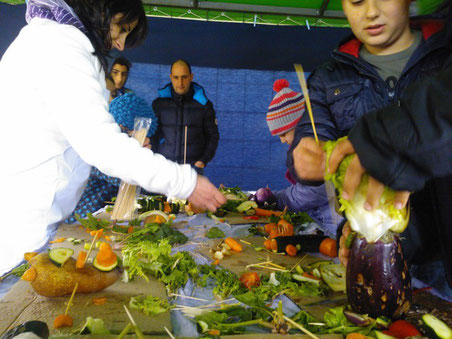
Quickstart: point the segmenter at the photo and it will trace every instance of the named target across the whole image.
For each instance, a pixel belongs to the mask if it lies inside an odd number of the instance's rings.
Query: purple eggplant
[[[266,187],[264,188],[260,188],[256,191],[255,196],[256,201],[260,207],[266,203],[270,205],[276,202],[276,199],[270,188]]]
[[[397,235],[389,231],[375,243],[368,243],[363,236],[357,235],[353,241],[347,266],[347,274],[346,278],[347,296],[353,311],[362,314],[367,314],[372,317],[386,316],[393,319],[398,318],[407,313],[410,307],[412,298],[411,279],[406,262],[404,260],[400,241]]]

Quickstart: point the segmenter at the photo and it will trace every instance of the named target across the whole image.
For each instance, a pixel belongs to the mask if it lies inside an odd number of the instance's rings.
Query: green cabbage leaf
[[[333,184],[339,194],[340,211],[343,211],[349,222],[352,230],[358,232],[364,236],[368,242],[375,242],[388,230],[398,233],[403,232],[407,226],[409,218],[409,207],[399,210],[394,207],[394,201],[395,191],[386,186],[379,202],[379,206],[371,212],[364,209],[364,205],[366,200],[367,189],[369,181],[369,175],[365,173],[353,199],[349,201],[342,197],[343,184],[346,171],[352,160],[355,155],[354,154],[346,156],[339,166],[338,170],[332,175],[328,171],[329,160],[332,152],[338,142],[347,139],[346,137],[333,141],[327,141],[323,147],[327,155],[325,174],[325,180],[330,180]]]

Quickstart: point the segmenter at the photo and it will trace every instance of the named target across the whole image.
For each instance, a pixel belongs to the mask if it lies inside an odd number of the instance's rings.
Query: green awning
[[[143,0],[145,9],[148,16],[195,20],[237,23],[280,25],[328,27],[347,27],[348,25],[341,7],[341,0]],[[443,0],[418,0],[412,4],[412,13],[418,15],[432,13]],[[13,4],[24,4],[25,0],[0,0],[2,2]]]

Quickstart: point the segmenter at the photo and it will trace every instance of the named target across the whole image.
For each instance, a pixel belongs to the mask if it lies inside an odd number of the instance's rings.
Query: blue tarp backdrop
[[[209,99],[213,102],[217,115],[220,132],[220,142],[216,156],[204,173],[217,185],[239,186],[248,190],[253,190],[266,185],[273,189],[281,189],[288,185],[284,177],[287,145],[282,145],[277,137],[271,137],[265,119],[267,108],[274,94],[272,88],[274,80],[285,77],[291,84],[292,90],[301,91],[293,67],[293,63],[302,63],[306,71],[310,71],[317,65],[328,58],[329,52],[336,47],[337,43],[349,33],[349,29],[333,28],[317,28],[272,26],[229,23],[207,22],[159,18],[149,18],[149,34],[143,46],[123,53],[134,63],[127,85],[150,104],[157,96],[157,89],[169,81],[169,64],[181,57],[192,63],[196,81],[205,87]],[[25,24],[24,14],[26,9],[24,5],[13,6],[0,3],[0,54],[1,56]]]

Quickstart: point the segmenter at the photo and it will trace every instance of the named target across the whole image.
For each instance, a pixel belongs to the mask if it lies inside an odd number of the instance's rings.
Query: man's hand
[[[188,199],[191,204],[200,209],[207,209],[215,213],[218,207],[226,203],[226,199],[223,194],[219,192],[217,188],[204,176],[198,175],[196,184],[195,188],[193,192]]]
[[[350,255],[350,249],[345,246],[346,240],[349,235],[351,231],[350,225],[348,221],[347,221],[344,226],[342,232],[342,234],[339,241],[339,250],[338,254],[341,264],[346,267],[348,262],[348,259]]]
[[[338,143],[333,151],[329,160],[329,173],[335,173],[341,161],[349,154],[355,154],[346,171],[343,187],[342,197],[347,200],[351,200],[354,196],[363,176],[366,171],[361,164],[359,157],[355,152],[352,142],[345,140]],[[367,191],[366,202],[364,206],[366,210],[370,211],[378,207],[380,198],[384,190],[384,185],[373,177],[370,177]],[[394,204],[397,209],[401,209],[406,206],[410,193],[406,191],[397,191],[394,200]]]
[[[295,170],[298,176],[303,179],[308,180],[316,181],[320,181],[324,179],[325,163],[326,155],[321,146],[323,142],[319,145],[316,142],[314,138],[307,137],[301,139],[299,143],[293,151],[294,164]]]
[[[194,164],[194,166],[200,168],[204,168],[205,166],[205,164],[201,161],[196,161]]]

